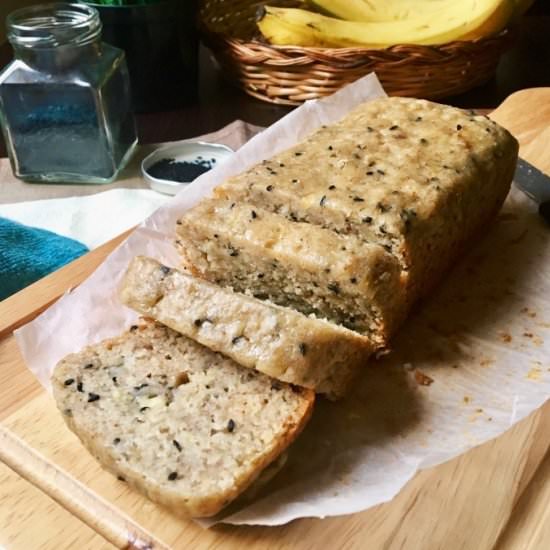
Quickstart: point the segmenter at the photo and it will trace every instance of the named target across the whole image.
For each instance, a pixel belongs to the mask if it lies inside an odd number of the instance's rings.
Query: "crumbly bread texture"
[[[307,223],[292,222],[281,216],[247,204],[216,200],[204,200],[194,208],[186,212],[177,224],[178,246],[186,265],[192,273],[215,283],[285,306],[291,307],[307,315],[313,314],[369,336],[379,345],[384,345],[403,315],[404,303],[399,262],[378,244],[367,244],[352,236],[344,236],[318,226]]]
[[[131,263],[121,285],[120,294],[122,302],[139,312],[158,321],[216,351],[222,352],[244,366],[255,369],[283,381],[310,388],[334,398],[341,396],[375,348],[370,339],[332,323],[306,316],[296,311],[243,295],[169,268],[150,258],[137,257]]]
[[[278,457],[296,437],[310,417],[314,400],[313,392],[281,383],[255,371],[241,367],[230,360],[163,326],[150,322],[133,328],[120,337],[97,344],[64,358],[56,367],[52,376],[54,396],[67,424],[105,468],[154,501],[183,516],[205,517],[214,515],[249,486],[265,467]]]
[[[517,160],[518,143],[506,130],[484,116],[423,100],[400,98],[384,98],[362,104],[337,123],[318,130],[301,143],[228,180],[214,190],[215,196],[238,203],[245,202],[280,214],[291,220],[303,221],[329,228],[341,234],[355,234],[366,241],[382,245],[400,260],[406,281],[408,302],[412,302],[428,290],[456,257],[457,253],[496,214],[509,190]]]

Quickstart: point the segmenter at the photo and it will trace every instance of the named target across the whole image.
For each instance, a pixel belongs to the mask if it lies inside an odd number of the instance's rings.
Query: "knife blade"
[[[514,178],[515,185],[523,192],[532,199],[539,204],[539,213],[550,225],[550,177],[545,174],[526,160],[519,157]]]

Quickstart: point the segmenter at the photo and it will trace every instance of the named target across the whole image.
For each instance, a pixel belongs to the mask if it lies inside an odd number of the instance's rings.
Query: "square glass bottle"
[[[35,6],[18,10],[9,15],[7,21],[8,38],[13,47],[15,58],[0,74],[0,118],[14,174],[20,179],[31,182],[106,183],[113,181],[132,153],[137,143],[136,130],[131,104],[130,84],[123,51],[101,42],[101,22],[97,11],[88,5],[55,3]]]

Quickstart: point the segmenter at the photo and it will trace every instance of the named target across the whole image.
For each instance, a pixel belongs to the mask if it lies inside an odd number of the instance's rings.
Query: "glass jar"
[[[137,143],[135,124],[132,111],[129,79],[123,51],[101,42],[101,22],[97,11],[88,5],[55,3],[35,6],[18,10],[9,15],[7,21],[8,38],[13,47],[15,59],[0,74],[0,112],[2,127],[14,174],[25,181],[42,182],[107,183],[114,180],[131,155]]]

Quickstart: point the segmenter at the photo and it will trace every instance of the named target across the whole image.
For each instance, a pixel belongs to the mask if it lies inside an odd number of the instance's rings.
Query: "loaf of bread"
[[[399,262],[380,245],[364,243],[354,236],[339,235],[335,232],[309,223],[292,222],[281,216],[245,203],[234,203],[218,200],[204,200],[194,208],[186,212],[177,225],[178,245],[188,268],[196,275],[226,287],[293,308],[305,314],[329,320],[366,335],[382,347],[402,317],[404,301]]]
[[[310,416],[314,400],[314,392],[275,381],[260,373],[239,366],[232,361],[163,326],[151,322],[132,328],[122,336],[89,347],[62,360],[55,368],[52,378],[54,396],[67,424],[103,466],[146,496],[177,514],[198,517],[212,516],[247,488],[263,470],[283,452],[303,428]]]
[[[325,321],[306,316],[296,311],[243,295],[169,268],[150,258],[138,257],[132,261],[121,285],[120,294],[122,302],[137,311],[160,322],[210,348],[230,357],[240,364],[257,370],[283,381],[310,388],[333,397],[339,397],[344,393],[353,377],[364,364],[375,348],[369,339],[355,332]]]
[[[518,144],[508,132],[486,117],[422,100],[399,98],[384,98],[362,104],[336,124],[321,128],[301,143],[228,180],[214,190],[215,196],[237,204],[245,203],[277,213],[291,220],[302,221],[328,228],[338,233],[356,235],[368,243],[377,243],[384,247],[400,261],[405,279],[409,304],[425,293],[448,267],[461,248],[496,214],[509,190],[517,160]]]

